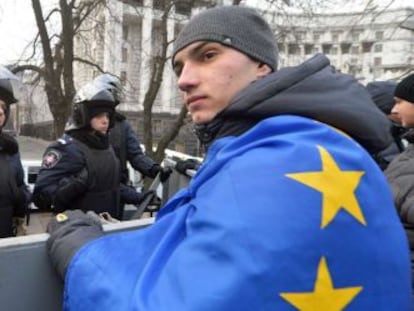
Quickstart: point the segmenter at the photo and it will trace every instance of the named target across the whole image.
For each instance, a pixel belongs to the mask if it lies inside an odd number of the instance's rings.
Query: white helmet
[[[107,86],[107,89],[111,91],[118,105],[124,98],[124,93],[123,88],[121,82],[119,78],[113,75],[106,73],[107,74],[102,74],[97,77],[96,77],[94,81],[101,83]]]
[[[73,101],[73,107],[71,121],[67,129],[68,130],[88,127],[92,117],[101,112],[108,112],[110,116],[111,122],[110,126],[113,126],[113,117],[117,103],[112,92],[108,90],[106,84],[96,81],[92,81],[80,89],[76,94]]]

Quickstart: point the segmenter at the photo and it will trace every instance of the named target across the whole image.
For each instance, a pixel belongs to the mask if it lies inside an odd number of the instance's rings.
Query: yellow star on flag
[[[322,147],[318,145],[322,163],[322,170],[307,172],[286,174],[286,176],[304,184],[322,193],[323,197],[321,229],[325,228],[336,216],[340,209],[344,209],[362,224],[366,226],[366,222],[355,195],[355,191],[359,184],[361,178],[364,174],[364,171],[344,171],[340,169],[335,161],[328,151]]]
[[[364,288],[360,286],[354,287],[338,288],[334,288],[332,282],[330,274],[327,265],[326,260],[323,256],[319,263],[317,276],[313,292],[285,293],[280,294],[281,297],[301,311],[339,311],[344,309],[361,291]]]

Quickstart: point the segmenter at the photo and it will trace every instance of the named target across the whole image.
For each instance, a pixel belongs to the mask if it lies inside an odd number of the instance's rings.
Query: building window
[[[175,9],[176,13],[184,15],[190,15],[191,13],[192,6],[191,1],[185,0],[175,1]]]
[[[288,54],[293,55],[301,54],[300,53],[299,45],[297,44],[289,44],[288,47]]]
[[[286,53],[286,47],[287,45],[283,43],[279,44],[278,43],[278,48],[280,53]]]
[[[122,86],[126,86],[127,76],[127,75],[126,71],[121,71],[120,76],[120,78]]]
[[[138,6],[143,6],[143,0],[122,0],[122,2],[133,6],[135,7]]]
[[[378,41],[383,40],[384,36],[384,32],[382,31],[379,31],[375,32],[375,39]]]
[[[349,54],[350,50],[351,44],[347,43],[342,43],[340,47],[341,47],[341,53],[344,54]]]
[[[374,60],[374,66],[381,66],[382,64],[382,58],[380,57],[375,57]]]
[[[367,42],[362,42],[362,49],[363,53],[367,53],[371,52],[373,44],[373,42],[371,41],[365,41]]]
[[[375,52],[379,53],[383,51],[382,46],[382,44],[376,44],[374,47],[374,52]]]
[[[163,129],[162,127],[163,125],[161,120],[153,120],[152,123],[152,130],[155,135],[161,135],[163,133]]]
[[[332,45],[330,44],[323,44],[322,47],[322,52],[325,54],[331,54],[331,49]]]
[[[123,25],[122,28],[122,37],[124,41],[128,40],[128,32],[129,28],[128,25]]]
[[[305,44],[305,53],[306,55],[311,54],[313,53],[314,45],[310,44]]]
[[[285,32],[281,32],[277,34],[276,37],[277,42],[285,42],[287,39],[287,33]]]
[[[358,31],[355,31],[351,33],[351,40],[354,42],[358,42],[360,39],[360,34],[362,34]]]
[[[316,43],[320,41],[322,35],[323,34],[319,32],[315,32],[314,34],[313,32],[313,41]]]
[[[163,25],[161,21],[156,19],[153,19],[152,23],[152,35],[151,39],[152,49],[152,54],[155,56],[161,55],[162,49],[162,43],[164,39],[165,38],[162,37],[166,35],[163,30]]]
[[[299,31],[295,33],[296,40],[299,41],[304,41],[306,37],[306,33],[302,31]]]
[[[359,46],[352,46],[351,49],[351,54],[359,54]]]
[[[342,33],[343,32],[335,31],[337,32],[333,32],[331,35],[332,39],[332,42],[338,42],[340,41],[340,37]]]
[[[122,62],[125,63],[128,61],[128,49],[125,47],[123,47],[122,50]]]
[[[153,0],[153,8],[159,10],[164,10],[165,8],[165,2],[167,1],[163,0]]]

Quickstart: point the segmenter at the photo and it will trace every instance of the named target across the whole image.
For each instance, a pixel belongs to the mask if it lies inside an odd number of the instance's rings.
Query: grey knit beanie
[[[414,74],[412,74],[406,77],[398,83],[394,93],[395,96],[402,99],[414,104]]]
[[[240,6],[223,6],[205,10],[192,18],[185,26],[179,34],[174,44],[172,59],[173,64],[176,53],[187,46],[197,41],[214,41],[233,48],[253,58],[270,66],[273,71],[277,70],[278,56],[278,51],[274,35],[268,23],[254,9]]]

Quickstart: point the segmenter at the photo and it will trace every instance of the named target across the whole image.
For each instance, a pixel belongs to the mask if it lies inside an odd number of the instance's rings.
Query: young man
[[[404,152],[392,161],[385,172],[391,187],[394,197],[394,202],[406,231],[410,245],[412,255],[411,260],[412,270],[414,275],[414,212],[414,143],[414,138],[412,132],[410,131],[405,136],[409,142],[409,144]],[[411,74],[398,83],[394,93],[396,105],[392,108],[392,113],[396,114],[400,120],[403,127],[410,130],[414,128],[414,74]]]
[[[325,56],[319,55],[297,67],[281,69],[277,72],[277,50],[271,29],[255,10],[242,7],[220,7],[207,10],[192,18],[177,37],[173,50],[172,61],[185,102],[195,124],[201,141],[207,148],[206,158],[188,188],[177,193],[160,212],[154,225],[139,231],[103,237],[90,242],[78,251],[66,247],[86,235],[97,237],[102,235],[101,229],[75,214],[64,215],[65,221],[53,220],[50,226],[49,250],[52,260],[62,274],[66,272],[64,263],[70,261],[66,274],[65,307],[69,310],[227,310],[372,310],[411,310],[409,254],[404,232],[396,214],[385,178],[373,160],[359,143],[372,152],[379,151],[390,143],[386,117],[373,105],[367,92],[352,77],[336,73]],[[72,230],[83,221],[83,229]]]
[[[113,123],[113,118],[115,106],[115,100],[110,92],[97,83],[89,83],[79,91],[74,100],[72,119],[63,137],[48,147],[44,154],[42,165],[37,178],[33,195],[33,201],[40,208],[50,208],[56,213],[71,209],[91,210],[97,213],[109,212],[112,217],[119,217],[119,163],[109,143],[108,132]]]

